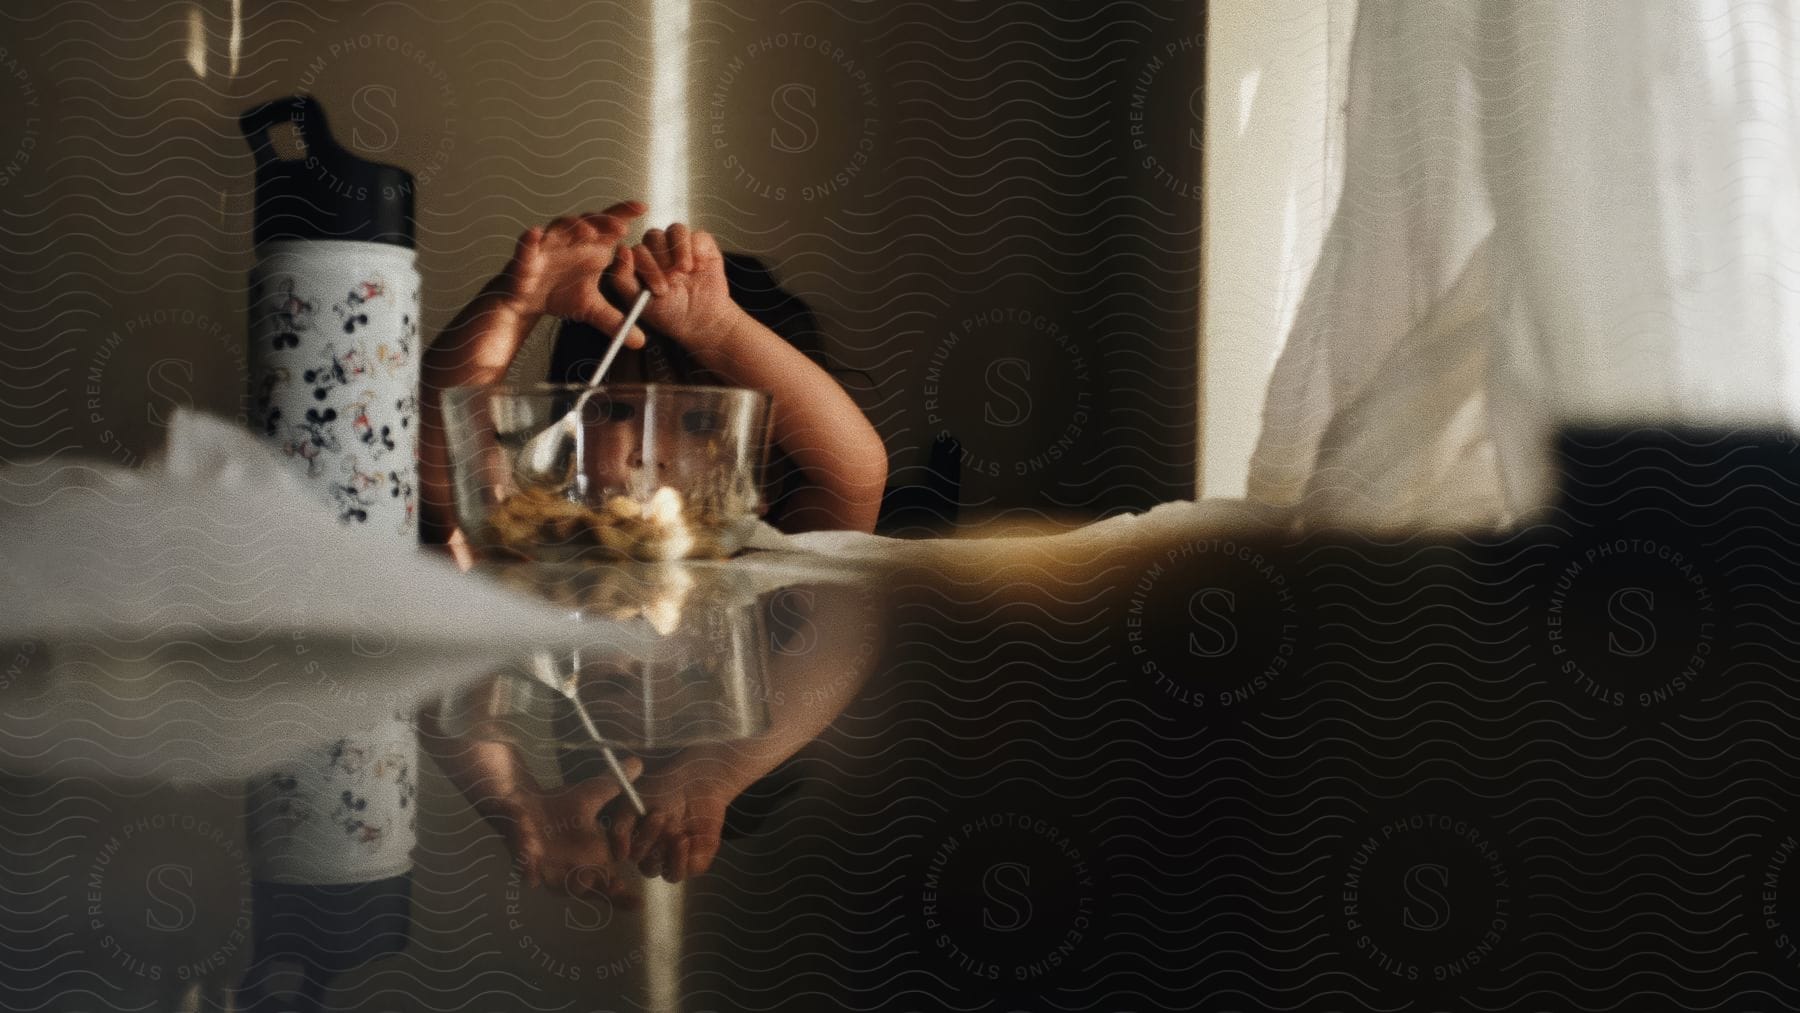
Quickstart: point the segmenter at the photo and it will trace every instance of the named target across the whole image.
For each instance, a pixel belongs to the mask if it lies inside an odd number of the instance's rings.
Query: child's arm
[[[500,382],[534,326],[545,313],[586,322],[611,334],[622,321],[624,315],[602,297],[597,286],[602,273],[612,262],[630,221],[644,213],[645,206],[637,201],[625,201],[600,212],[559,219],[521,235],[511,260],[458,314],[423,355],[419,451],[422,535],[427,542],[447,541],[454,527],[447,448],[442,424],[441,395],[449,387]],[[642,347],[644,335],[636,328],[626,346]]]
[[[654,294],[643,315],[646,325],[680,343],[702,367],[727,384],[769,391],[774,397],[773,441],[799,472],[802,487],[789,497],[782,526],[792,532],[829,529],[873,530],[887,476],[886,447],[855,403],[824,370],[744,311],[729,296],[721,253],[712,235],[676,223],[667,230],[649,229],[638,246],[621,250],[606,272],[625,300],[636,299],[641,284]]]

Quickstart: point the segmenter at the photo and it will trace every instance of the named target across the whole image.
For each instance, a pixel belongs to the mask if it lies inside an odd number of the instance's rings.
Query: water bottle
[[[249,345],[251,426],[281,449],[342,520],[363,535],[417,544],[416,441],[420,352],[420,281],[415,265],[414,178],[401,168],[362,160],[333,140],[320,103],[307,95],[272,101],[243,113],[239,123],[255,157],[254,222],[255,264],[250,275]],[[318,1009],[334,979],[351,968],[404,948],[409,933],[418,749],[409,714],[377,715],[364,727],[333,729],[335,740],[287,758],[251,780],[246,790],[246,830],[255,884],[251,962],[237,991],[237,1007],[248,1011]],[[298,158],[279,157],[269,131],[284,122],[294,125],[304,153]]]
[[[250,278],[249,350],[251,425],[292,459],[296,471],[315,484],[345,524],[415,542],[417,535],[416,432],[420,353],[420,284],[415,262],[414,181],[404,169],[360,159],[333,139],[320,104],[309,95],[272,100],[243,114],[239,124],[255,156],[254,266]],[[272,127],[292,122],[305,152],[300,158],[280,158],[269,136]]]

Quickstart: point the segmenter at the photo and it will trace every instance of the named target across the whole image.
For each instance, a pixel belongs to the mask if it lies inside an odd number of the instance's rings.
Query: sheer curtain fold
[[[1800,408],[1800,182],[1797,171],[1800,0],[1568,3],[1563,0],[1361,0],[1351,56],[1343,195],[1303,303],[1272,378],[1249,483],[1251,498],[1300,509],[1309,522],[1369,527],[1504,525],[1541,505],[1549,493],[1548,437],[1562,423],[1791,423]]]

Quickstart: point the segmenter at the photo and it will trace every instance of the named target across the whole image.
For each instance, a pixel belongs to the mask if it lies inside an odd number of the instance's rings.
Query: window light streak
[[[187,33],[185,56],[187,63],[197,78],[205,79],[207,71],[207,48],[206,29],[203,16],[198,4],[190,3],[187,7],[186,25]]]
[[[687,84],[689,70],[688,53],[691,19],[691,0],[653,0],[651,14],[652,45],[649,59],[653,74],[648,124],[650,136],[647,170],[648,225],[656,227],[690,219]]]
[[[688,159],[689,117],[687,103],[688,51],[691,20],[691,0],[653,0],[651,7],[651,51],[652,85],[648,119],[650,140],[646,169],[647,224],[656,227],[690,219],[690,167]],[[658,1013],[680,1009],[680,970],[683,954],[682,924],[686,884],[669,884],[658,878],[644,882],[642,923],[645,939],[647,1008]]]
[[[239,71],[243,35],[242,12],[242,0],[230,0],[230,15],[231,23],[228,43],[229,75],[235,77]]]

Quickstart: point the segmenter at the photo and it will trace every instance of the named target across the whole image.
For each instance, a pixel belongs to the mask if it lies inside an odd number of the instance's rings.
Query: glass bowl
[[[725,558],[743,547],[764,508],[763,475],[769,448],[770,396],[751,389],[663,384],[605,384],[593,389],[580,384],[495,385],[451,388],[444,396],[444,420],[458,521],[477,549],[541,560]],[[554,425],[579,403],[581,411],[552,476],[538,476],[520,467],[519,460],[529,442]]]

